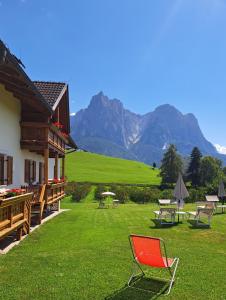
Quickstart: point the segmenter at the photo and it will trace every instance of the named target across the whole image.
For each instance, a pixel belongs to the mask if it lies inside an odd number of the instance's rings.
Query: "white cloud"
[[[218,153],[222,154],[226,154],[226,147],[224,146],[218,145],[220,144],[216,144],[214,145]]]
[[[77,114],[75,113],[70,113],[70,116],[75,116]]]

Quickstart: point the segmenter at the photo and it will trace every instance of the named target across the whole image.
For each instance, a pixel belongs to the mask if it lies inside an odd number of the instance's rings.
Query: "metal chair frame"
[[[129,287],[148,292],[152,292],[146,289],[138,288],[137,288],[131,285],[133,278],[137,277],[136,273],[136,269],[139,269],[141,272],[141,277],[145,276],[145,273],[142,268],[141,265],[135,256],[134,245],[133,247],[132,237],[136,237],[153,239],[158,240],[160,241],[160,245],[161,257],[165,257],[167,266],[163,269],[167,268],[171,277],[171,279],[165,279],[161,278],[162,280],[166,280],[169,281],[169,287],[167,291],[168,292],[163,295],[169,295],[171,291],[173,285],[175,281],[175,277],[179,261],[179,258],[175,257],[171,266],[169,264],[164,240],[160,238],[152,237],[148,236],[131,234],[130,236],[129,234],[129,240],[131,249],[133,256],[133,269],[132,274],[129,279],[128,284]],[[172,267],[174,267],[173,271]]]
[[[196,215],[191,214],[191,212],[188,212],[189,218],[189,220],[192,215],[194,219],[196,222],[196,226],[209,226],[210,228],[211,224],[211,219],[213,215],[214,211],[214,209],[212,208],[197,208],[196,213]],[[201,216],[205,215],[208,219],[208,223],[207,224],[200,222]]]
[[[176,208],[172,208],[160,207],[159,213],[157,215],[155,211],[154,212],[155,216],[157,216],[156,220],[160,220],[160,224],[162,225],[166,224],[164,225],[171,225],[175,224],[176,210]],[[171,220],[167,222],[168,221],[162,221],[164,220],[168,217],[170,217]],[[168,214],[167,215],[163,215],[164,212],[168,212]]]

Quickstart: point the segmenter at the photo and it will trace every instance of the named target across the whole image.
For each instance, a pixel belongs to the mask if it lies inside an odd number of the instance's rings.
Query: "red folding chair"
[[[165,244],[163,240],[159,238],[131,234],[129,237],[131,248],[133,255],[134,270],[128,282],[128,287],[135,287],[131,285],[131,283],[134,277],[137,277],[136,273],[136,266],[142,272],[142,276],[146,275],[142,269],[141,265],[145,265],[151,267],[167,269],[169,271],[171,278],[169,281],[169,287],[166,296],[170,293],[174,280],[179,261],[179,258],[168,258],[167,256]]]

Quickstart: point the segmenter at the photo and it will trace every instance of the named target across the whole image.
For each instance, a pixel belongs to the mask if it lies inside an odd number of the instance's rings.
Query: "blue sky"
[[[69,83],[70,89],[71,111],[74,112],[87,106],[92,96],[101,90],[111,98],[119,98],[129,110],[142,114],[153,110],[156,106],[166,103],[172,104],[184,113],[191,112],[195,114],[205,135],[211,142],[226,145],[226,0],[60,0],[0,0],[0,37],[25,64],[27,72],[33,80],[65,81]]]

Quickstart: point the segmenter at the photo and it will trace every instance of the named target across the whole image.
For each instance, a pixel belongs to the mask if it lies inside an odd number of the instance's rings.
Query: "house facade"
[[[39,81],[32,82],[26,74],[19,60],[13,55],[9,51],[1,41],[0,44],[0,185],[5,185],[10,188],[15,188],[26,185],[48,183],[49,179],[59,179],[65,177],[64,169],[65,147],[77,148],[70,136],[70,125],[69,104],[68,87],[66,83],[46,82]]]
[[[18,228],[23,231],[29,226],[21,225],[22,219],[26,217],[26,223],[29,223],[29,213],[25,214],[26,208],[29,212],[29,204],[31,207],[31,211],[38,212],[39,216],[39,222],[41,222],[44,209],[55,204],[59,205],[59,201],[64,197],[65,175],[65,156],[67,148],[76,149],[77,147],[70,135],[69,93],[67,83],[55,82],[33,81],[29,78],[21,61],[15,56],[10,51],[0,39],[0,239],[8,232],[10,232],[10,227]],[[23,191],[23,195],[9,198],[1,191],[13,191],[22,187]],[[29,197],[29,202],[26,202]]]

